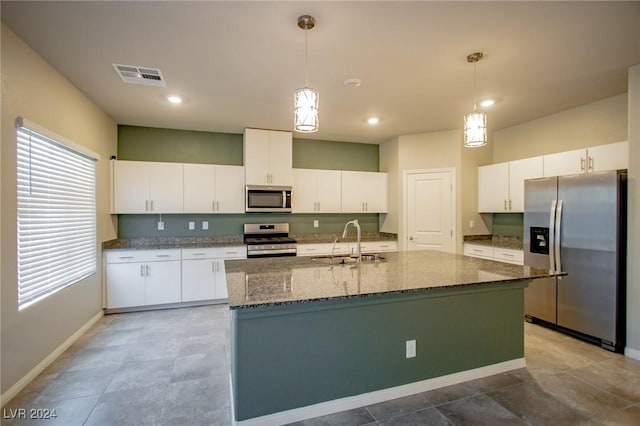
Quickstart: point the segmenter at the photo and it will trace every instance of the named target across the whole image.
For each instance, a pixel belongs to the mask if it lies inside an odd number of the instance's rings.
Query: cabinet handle
[[[318,211],[322,210],[321,209],[321,204],[322,203],[318,202]]]
[[[585,160],[582,156],[580,159],[581,164],[580,162],[580,170],[583,171],[585,170]]]
[[[361,205],[361,210],[364,211],[364,202],[362,202]]]
[[[215,201],[212,201],[212,211],[215,212]]]
[[[161,258],[167,258],[171,256],[172,255],[166,254],[160,254],[156,255],[156,257]]]
[[[507,201],[505,198],[504,203],[504,209],[506,212],[507,208]]]
[[[216,261],[212,261],[211,266],[212,264],[212,268],[211,268],[213,273],[215,273],[215,265]]]
[[[509,199],[509,210],[512,210],[512,201],[513,200]]]
[[[144,265],[140,265],[140,276],[143,277],[144,277]]]
[[[149,211],[149,201],[147,200],[145,200],[145,211]]]
[[[133,259],[133,256],[120,256],[117,258],[122,259]]]
[[[480,249],[471,249],[475,252],[480,253],[483,251]]]
[[[237,251],[226,251],[225,254],[239,254],[239,252]]]
[[[151,212],[152,211],[154,210],[154,202],[152,199],[150,202],[151,209],[150,207]]]
[[[146,265],[146,276],[150,276],[150,269],[149,265]]]
[[[514,255],[513,254],[503,253],[502,256],[505,257],[514,257]]]
[[[219,205],[219,201],[216,201],[216,211],[220,212],[218,211],[220,211]]]
[[[368,211],[368,202],[365,202],[365,210]]]
[[[588,156],[588,171],[593,172],[593,157]]]
[[[192,253],[193,256],[201,256],[206,254],[203,252],[199,252],[197,253]]]

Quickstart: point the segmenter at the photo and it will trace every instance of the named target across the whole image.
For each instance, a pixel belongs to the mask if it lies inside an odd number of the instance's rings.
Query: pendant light
[[[298,18],[298,28],[305,30],[305,87],[297,89],[294,94],[294,109],[295,113],[294,130],[300,132],[307,133],[316,132],[318,129],[318,101],[319,95],[316,90],[308,86],[307,73],[307,30],[313,29],[315,25],[315,18],[309,15],[303,15]]]
[[[486,145],[487,141],[486,120],[486,114],[482,112],[477,112],[476,97],[476,68],[477,62],[483,58],[484,54],[483,52],[475,52],[467,56],[467,62],[474,63],[474,109],[472,113],[465,114],[464,119],[464,147],[480,147]]]

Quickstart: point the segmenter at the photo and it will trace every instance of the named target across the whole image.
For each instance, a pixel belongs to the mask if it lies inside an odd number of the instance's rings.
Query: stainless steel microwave
[[[292,188],[289,186],[262,186],[246,185],[245,212],[291,212],[291,202]]]

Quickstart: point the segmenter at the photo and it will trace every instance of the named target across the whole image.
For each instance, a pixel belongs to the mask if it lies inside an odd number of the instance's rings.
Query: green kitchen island
[[[502,372],[524,367],[524,289],[530,280],[554,276],[547,271],[434,251],[384,253],[384,260],[350,264],[336,264],[336,259],[301,257],[263,258],[225,261],[231,316],[231,376],[232,410],[235,424],[277,425],[379,402]]]

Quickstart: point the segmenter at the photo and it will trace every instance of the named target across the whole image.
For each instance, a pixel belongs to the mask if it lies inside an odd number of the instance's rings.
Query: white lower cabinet
[[[200,249],[182,249],[182,302],[216,299],[228,299],[224,261],[226,259],[242,259],[246,258],[246,247],[241,247],[208,248]]]
[[[340,242],[336,244],[334,249],[334,243],[323,243],[301,244],[297,244],[297,256],[317,256],[340,255],[345,255],[355,253],[356,249],[356,243],[350,242]],[[390,241],[385,240],[383,241],[373,241],[361,242],[361,251],[363,254],[370,253],[376,253],[397,251],[397,241],[389,240]]]
[[[224,259],[246,259],[246,246],[196,249],[144,250],[112,250],[105,252],[106,309],[129,308],[185,302],[222,299],[228,299],[224,263]]]
[[[511,249],[471,243],[464,243],[464,255],[474,257],[514,264],[517,265],[524,265],[524,259],[523,250]]]
[[[132,250],[130,251],[110,251],[105,254],[106,288],[108,309],[131,307],[170,303],[176,303],[181,301],[181,286],[180,277],[181,271],[180,250]]]

